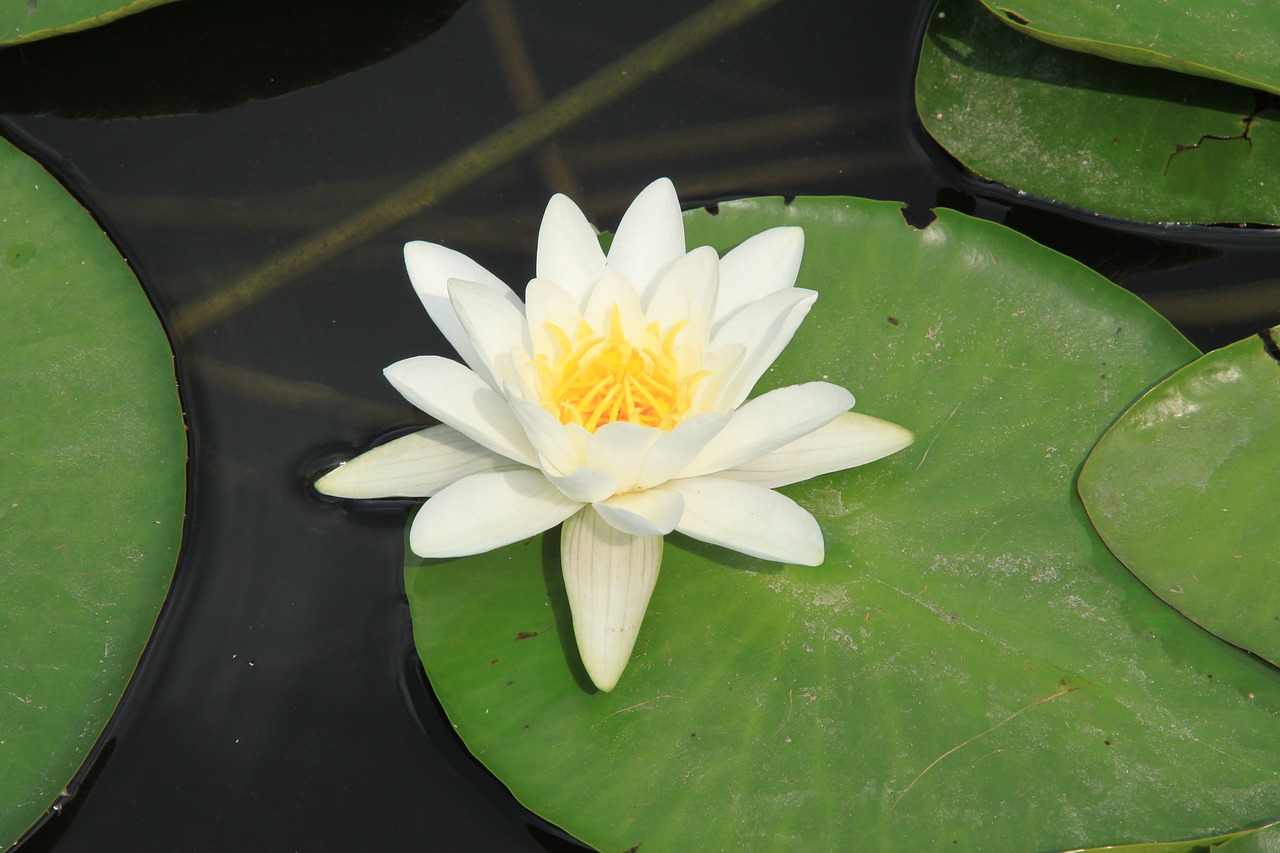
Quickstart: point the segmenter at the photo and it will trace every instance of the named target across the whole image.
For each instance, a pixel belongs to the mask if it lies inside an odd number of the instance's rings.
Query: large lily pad
[[[1280,365],[1268,350],[1271,340],[1253,337],[1211,353],[1174,374],[1142,398],[1107,432],[1082,469],[1079,486],[1088,513],[1110,549],[1157,595],[1208,630],[1275,663],[1280,662],[1280,525],[1276,520],[1280,497]]]
[[[128,267],[95,222],[48,173],[8,143],[0,140],[0,401],[0,482],[4,488],[0,507],[0,849],[8,846],[53,803],[85,758],[114,709],[150,635],[174,569],[184,514],[186,445],[171,352],[152,307]]]
[[[65,33],[75,32],[109,23],[118,19],[174,0],[50,0],[29,0],[25,3],[12,1],[0,4],[0,45],[23,43]]]
[[[828,540],[827,562],[816,569],[768,564],[670,536],[661,575],[629,669],[610,695],[590,692],[572,652],[553,534],[469,559],[407,562],[406,579],[418,650],[439,699],[466,745],[530,808],[602,850],[726,849],[1031,850],[1209,836],[1258,825],[1280,809],[1280,673],[1180,617],[1135,579],[1099,541],[1075,493],[1075,471],[1111,421],[1148,387],[1199,354],[1159,316],[1091,271],[1002,227],[945,210],[923,231],[906,225],[895,204],[845,199],[760,199],[687,214],[689,242],[726,249],[768,226],[801,224],[808,238],[800,284],[821,291],[817,306],[765,382],[770,387],[823,377],[855,391],[859,410],[906,425],[918,433],[914,446],[879,463],[790,487],[789,493],[818,516]]]
[[[1045,44],[1004,26],[975,0],[941,0],[924,38],[916,83],[917,108],[926,130],[952,155],[978,175],[1023,191],[1113,216],[1150,221],[1280,223],[1280,112],[1250,90],[1204,78],[1119,63]]]
[[[1102,3],[1091,0],[981,0],[995,15],[1016,29],[1048,43],[1128,63],[1159,67],[1280,93],[1280,67],[1275,60],[1280,46],[1280,5],[1239,0],[1182,0],[1173,4],[1164,0],[1125,0],[1121,3]]]

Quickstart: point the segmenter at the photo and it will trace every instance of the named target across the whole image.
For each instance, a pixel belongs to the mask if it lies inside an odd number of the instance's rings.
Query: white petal
[[[729,421],[730,415],[718,413],[705,413],[679,423],[671,431],[661,431],[645,458],[637,483],[638,488],[647,489],[664,483],[682,471],[716,436]]]
[[[513,413],[520,423],[529,441],[536,451],[542,468],[550,475],[565,475],[575,470],[582,461],[573,445],[563,424],[554,416],[536,403],[519,399],[508,393],[508,403]]]
[[[420,356],[396,362],[385,369],[384,374],[394,387],[412,404],[492,451],[532,467],[537,465],[534,450],[505,398],[491,387],[478,375],[455,361],[435,356]]]
[[[640,300],[635,288],[625,277],[611,270],[594,285],[588,295],[583,317],[597,335],[608,336],[613,309],[617,307],[623,336],[629,338],[645,325],[645,319]],[[572,330],[565,330],[572,336]]]
[[[676,262],[662,278],[649,301],[645,305],[645,316],[648,321],[657,321],[664,331],[683,320],[687,322],[686,340],[690,335],[697,346],[705,348],[710,340],[711,318],[715,305],[719,274],[719,260],[714,248],[705,246],[693,250]]]
[[[512,471],[481,473],[464,478],[449,486],[427,501],[414,520],[410,532],[410,548],[420,557],[459,557],[485,552],[535,535],[559,523],[580,509],[581,504],[565,497],[537,470],[522,469]]]
[[[800,266],[804,245],[804,234],[802,228],[791,226],[771,228],[753,236],[726,254],[721,261],[720,272],[721,285],[715,313],[716,322],[722,321],[741,308],[774,292],[794,286]]]
[[[638,536],[664,536],[675,528],[683,512],[684,500],[679,492],[661,489],[643,490],[616,495],[604,501],[595,503],[594,508],[610,525],[623,532]]]
[[[488,375],[477,370],[482,377],[490,380],[495,390],[502,391],[502,384],[513,377],[510,352],[513,347],[522,347],[527,350],[531,347],[522,304],[514,305],[499,293],[484,285],[452,278],[447,284],[448,294],[454,310]]]
[[[735,411],[729,422],[680,475],[685,476],[700,476],[742,464],[780,447],[825,425],[854,405],[854,397],[845,388],[826,382],[812,382],[776,389],[751,400]]]
[[[365,499],[395,497],[428,497],[465,476],[485,471],[514,469],[519,464],[482,447],[449,426],[441,424],[396,439],[373,448],[343,464],[317,480],[314,486],[320,493],[337,497]]]
[[[746,355],[731,379],[725,381],[715,407],[719,410],[736,408],[748,396],[758,380],[788,344],[817,297],[815,292],[797,288],[793,288],[773,293],[739,311],[722,324],[713,336],[711,344],[713,348],[735,343],[746,347]]]
[[[662,177],[646,187],[631,204],[622,218],[608,254],[608,267],[628,278],[646,302],[663,273],[685,253],[685,237],[678,196],[670,180]]]
[[[561,540],[562,567],[578,650],[587,673],[600,690],[609,691],[613,689],[629,659],[659,573],[663,546],[662,537],[638,537],[623,533],[605,522],[596,511],[588,507],[568,520],[563,529]]]
[[[556,475],[544,472],[547,479],[568,498],[583,503],[592,503],[606,499],[617,492],[618,488],[617,480],[608,472],[596,470],[586,466],[580,466],[567,475]]]
[[[677,490],[685,499],[684,512],[676,529],[694,538],[763,559],[805,565],[819,565],[825,556],[821,530],[812,515],[786,496],[751,484],[713,477],[701,477],[684,480],[673,480],[663,488]]]
[[[710,372],[696,386],[691,404],[691,410],[697,412],[729,412],[732,408],[726,405],[721,406],[720,401],[729,395],[724,393],[727,384],[732,384],[736,390],[739,384],[735,379],[740,373],[743,363],[747,355],[746,347],[741,344],[727,344],[713,349],[706,354],[702,368]]]
[[[521,307],[520,300],[508,286],[482,266],[461,253],[436,244],[415,241],[405,244],[404,251],[406,267],[413,286],[433,322],[466,363],[487,379],[486,370],[479,360],[476,351],[456,314],[448,295],[448,281],[455,278],[480,284],[490,288],[516,307]]]
[[[529,284],[526,291],[526,316],[533,354],[542,354],[553,360],[559,354],[553,347],[554,340],[545,327],[549,324],[557,326],[572,339],[582,318],[581,303],[585,303],[585,296],[580,300],[570,295],[558,284],[550,280],[535,278]]]
[[[556,194],[549,201],[542,220],[538,238],[536,271],[537,277],[554,282],[571,295],[580,307],[590,286],[604,275],[606,261],[596,231],[573,201],[561,194]]]
[[[616,478],[619,492],[633,489],[640,478],[643,465],[650,449],[662,434],[662,430],[633,423],[620,421],[603,425],[592,434],[586,443],[586,464],[593,468],[609,472]]]
[[[826,426],[747,463],[720,472],[716,476],[752,483],[767,488],[774,488],[828,473],[867,464],[896,452],[911,444],[915,437],[910,431],[896,424],[866,415],[849,412],[839,416]]]

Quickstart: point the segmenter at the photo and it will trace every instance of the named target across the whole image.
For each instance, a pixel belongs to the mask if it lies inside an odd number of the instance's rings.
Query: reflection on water
[[[401,585],[403,505],[366,510],[324,503],[310,495],[306,478],[321,465],[423,418],[379,378],[382,367],[406,356],[447,352],[409,287],[399,255],[406,239],[434,239],[480,259],[507,282],[527,280],[538,218],[551,190],[568,190],[601,227],[612,227],[626,202],[655,176],[669,175],[692,204],[748,194],[846,194],[903,200],[917,222],[937,203],[1003,221],[1110,274],[1163,307],[1202,345],[1230,340],[1280,318],[1276,241],[1259,234],[1109,225],[1035,204],[964,178],[918,130],[911,98],[916,39],[929,2],[787,0],[719,37],[635,90],[588,113],[542,144],[468,175],[468,181],[346,243],[322,261],[283,270],[278,287],[225,313],[185,323],[176,350],[194,447],[189,536],[173,593],[153,645],[98,759],[65,809],[32,839],[25,850],[176,849],[572,849],[576,846],[530,816],[463,751],[419,677]],[[550,100],[683,19],[690,4],[669,0],[629,5],[474,0],[426,40],[401,51],[388,43],[381,60],[321,85],[208,113],[129,120],[9,119],[4,131],[61,175],[99,216],[137,270],[171,329],[191,309],[305,241],[343,226],[390,194]],[[361,5],[361,18],[401,14],[404,4]]]

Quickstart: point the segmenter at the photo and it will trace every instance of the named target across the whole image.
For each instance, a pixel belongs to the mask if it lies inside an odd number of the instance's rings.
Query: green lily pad
[[[668,537],[663,568],[631,662],[613,693],[591,693],[576,660],[559,575],[556,533],[465,560],[406,562],[406,582],[418,651],[442,705],[468,748],[529,808],[602,850],[744,849],[1051,850],[1081,845],[1210,836],[1258,825],[1280,811],[1280,673],[1171,611],[1116,560],[1097,537],[1075,493],[1075,471],[1113,419],[1147,388],[1199,354],[1157,314],[1086,268],[1000,226],[946,210],[924,231],[906,225],[896,204],[849,199],[754,199],[685,214],[689,243],[727,249],[768,226],[802,225],[807,243],[799,284],[822,294],[797,337],[763,382],[767,388],[824,378],[853,390],[859,411],[906,425],[918,434],[913,447],[870,465],[785,489],[818,517],[827,539],[827,562],[816,569],[765,563],[676,536]]]
[[[0,484],[0,798],[0,848],[6,848],[48,809],[79,768],[115,708],[148,639],[172,577],[184,517],[186,445],[170,350],[154,311],[130,269],[92,218],[47,172],[8,143],[0,140],[0,389]]]
[[[941,0],[925,34],[916,82],[917,109],[926,130],[952,155],[977,175],[1022,191],[1113,216],[1150,221],[1280,223],[1280,110],[1266,105],[1255,92],[1213,80],[1120,63],[1047,45],[1004,26],[975,0]]]
[[[1059,47],[1090,53],[1110,59],[1222,80],[1230,83],[1280,93],[1280,66],[1276,63],[1277,35],[1280,30],[1280,5],[1236,0],[1180,0],[1174,4],[1163,0],[1124,0],[1120,3],[1102,3],[1095,0],[981,0],[993,14],[1017,30]]]
[[[1091,518],[1109,548],[1155,593],[1192,620],[1226,640],[1280,665],[1280,526],[1276,522],[1276,508],[1280,503],[1280,365],[1267,350],[1270,342],[1254,336],[1208,354],[1168,378],[1138,401],[1104,436],[1083,467],[1078,488]]]
[[[174,0],[130,0],[124,3],[119,0],[28,0],[24,3],[13,0],[0,5],[0,45],[23,43],[99,26]]]

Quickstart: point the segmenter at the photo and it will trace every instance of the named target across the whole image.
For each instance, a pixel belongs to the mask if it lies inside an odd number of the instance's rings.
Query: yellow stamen
[[[622,421],[670,430],[688,413],[696,385],[709,371],[683,375],[675,353],[676,339],[688,321],[681,321],[663,331],[657,322],[650,323],[630,340],[624,333],[619,305],[613,305],[609,315],[607,335],[601,336],[583,320],[572,338],[563,328],[551,323],[545,324],[556,354],[540,354],[533,360],[543,405],[565,424],[576,423],[591,432],[608,423]]]

